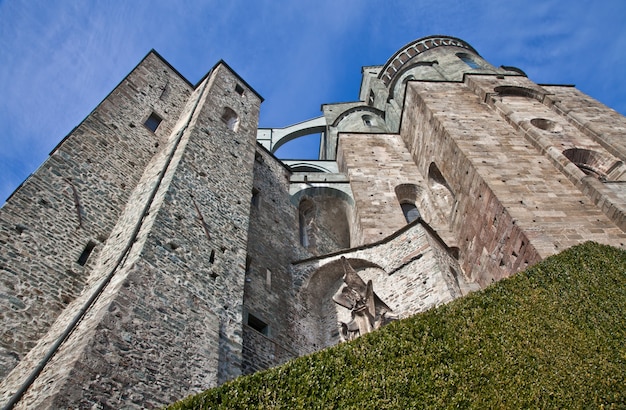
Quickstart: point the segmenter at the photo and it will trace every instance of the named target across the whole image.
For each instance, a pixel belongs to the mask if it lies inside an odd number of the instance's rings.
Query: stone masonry
[[[625,248],[626,240],[626,118],[568,85],[536,85],[518,67],[494,67],[462,39],[434,35],[404,45],[382,66],[364,66],[358,101],[323,104],[321,117],[280,129],[257,129],[261,97],[223,61],[194,86],[152,50],[91,114],[57,145],[46,162],[14,192],[0,211],[0,313],[3,324],[0,343],[0,402],[7,408],[156,408],[244,374],[250,374],[367,333],[356,297],[359,282],[377,297],[376,326],[430,309],[507,277],[555,253],[588,240]],[[272,153],[284,142],[323,130],[318,160],[279,161]],[[346,262],[358,279],[346,273]]]

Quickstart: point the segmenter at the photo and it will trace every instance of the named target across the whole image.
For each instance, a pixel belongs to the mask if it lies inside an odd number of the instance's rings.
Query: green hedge
[[[378,331],[357,339],[290,362],[280,367],[241,378],[173,404],[169,409],[304,409],[511,408],[626,408],[626,251],[589,242],[547,259],[524,272],[454,302],[404,320],[395,322]]]

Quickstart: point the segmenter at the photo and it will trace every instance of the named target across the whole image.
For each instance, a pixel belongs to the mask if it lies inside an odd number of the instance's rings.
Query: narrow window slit
[[[77,261],[78,265],[84,266],[88,260],[89,257],[94,249],[96,245],[96,243],[92,241],[89,241],[82,252]]]

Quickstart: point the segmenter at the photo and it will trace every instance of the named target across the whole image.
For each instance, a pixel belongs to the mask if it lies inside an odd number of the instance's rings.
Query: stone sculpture
[[[347,341],[352,340],[359,336],[370,332],[396,318],[386,315],[393,311],[373,292],[373,284],[370,279],[366,284],[343,256],[341,260],[344,271],[343,279],[345,286],[338,290],[333,297],[334,302],[350,310],[352,319],[349,323],[340,322],[340,329],[343,339]]]

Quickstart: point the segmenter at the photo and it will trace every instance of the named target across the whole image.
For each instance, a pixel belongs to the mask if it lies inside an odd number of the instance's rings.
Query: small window
[[[300,242],[303,247],[308,248],[314,244],[312,244],[313,236],[312,238],[313,228],[313,219],[315,211],[315,207],[312,201],[308,199],[304,199],[300,202],[299,209],[299,226]]]
[[[475,61],[473,59],[469,54],[463,53],[456,53],[457,57],[463,61],[468,66],[473,69],[481,68],[479,64]]]
[[[239,120],[238,116],[235,111],[228,107],[225,107],[221,118],[223,122],[227,125],[229,129],[233,131],[237,131]]]
[[[162,121],[162,118],[153,112],[144,123],[145,127],[152,131],[153,132],[155,132]]]
[[[268,324],[252,314],[249,313],[248,316],[247,325],[254,329],[255,330],[265,335],[268,335]]]
[[[368,127],[372,127],[373,125],[373,120],[371,116],[369,115],[363,115],[362,118],[364,124]]]
[[[78,265],[84,266],[87,262],[89,257],[96,245],[96,243],[90,240],[79,257],[77,261]]]
[[[235,87],[235,92],[236,92],[241,96],[243,96],[244,92],[244,88],[238,84]]]
[[[368,103],[368,105],[373,106],[374,106],[375,100],[375,95],[373,91],[371,89],[370,91]]]
[[[401,206],[404,215],[407,222],[408,223],[410,223],[414,221],[419,218],[420,218],[420,214],[417,208],[414,204],[410,203],[402,203]]]
[[[252,192],[251,205],[254,207],[258,209],[259,208],[260,198],[260,192],[258,189],[254,188],[253,188]]]
[[[252,258],[248,255],[246,256],[245,269],[245,273],[246,275],[250,274],[251,270]]]

